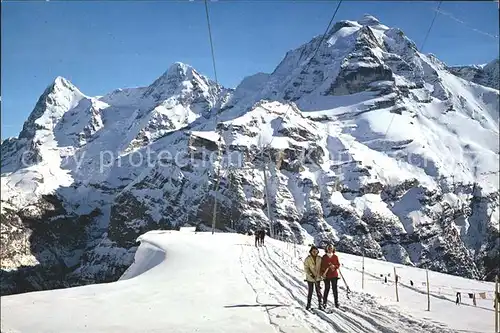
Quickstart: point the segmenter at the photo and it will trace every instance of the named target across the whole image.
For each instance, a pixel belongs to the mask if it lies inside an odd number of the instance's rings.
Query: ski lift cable
[[[213,42],[211,25],[208,6],[208,1],[204,0],[205,9],[207,24],[209,41],[210,45],[211,53],[212,63],[214,74],[215,82],[217,87],[219,86],[216,66],[216,62],[214,48]],[[215,127],[214,129],[216,132],[217,128],[218,118],[219,112],[215,112]],[[222,137],[219,137],[219,142],[221,138]]]
[[[210,44],[211,50],[211,54],[213,67],[216,84],[218,84],[218,80],[216,67],[214,51],[213,42],[212,36],[210,19],[209,15],[208,6],[207,0],[204,1],[205,6],[205,10],[207,22],[208,31]]]
[[[424,40],[420,49],[420,52],[422,52],[428,37],[431,31],[437,16],[442,3],[442,0],[440,0],[434,15],[433,20],[432,20],[428,30],[425,36]]]
[[[443,1],[439,1],[439,2],[433,18],[425,36],[425,37],[419,51],[420,53],[422,52],[427,40],[435,22],[437,15],[439,12],[439,10]],[[392,124],[395,117],[395,113],[393,113],[393,114],[390,121],[386,131],[385,133],[385,137],[386,137]]]
[[[338,3],[336,8],[319,42],[314,51],[313,55],[310,57],[303,70],[306,73],[310,66],[325,38],[328,33],[343,0],[340,0]],[[264,151],[271,147],[272,141],[274,140],[274,136],[272,136],[270,142],[266,146],[262,148],[261,153],[261,163],[263,163],[263,171],[265,177],[267,170],[266,163],[264,160]],[[287,115],[291,108],[291,104],[289,103],[284,115],[279,117],[280,121],[277,126],[277,129],[283,123],[284,119]],[[274,237],[273,228],[274,228],[272,218],[273,217],[269,216],[270,221],[270,227],[271,237]],[[266,183],[266,197],[267,199],[269,194],[267,188],[267,181]],[[268,150],[267,156],[270,161],[271,156]]]
[[[218,86],[218,79],[216,65],[214,47],[213,43],[212,32],[207,0],[205,0],[204,3],[210,44],[211,50],[212,63],[216,85]],[[212,234],[216,233],[215,232],[215,228],[217,212],[217,193],[220,186],[222,166],[220,165],[217,169],[216,173],[217,177],[215,186],[214,191],[214,202],[212,218]],[[222,128],[217,129],[219,118],[219,111],[216,112],[214,120],[215,121],[214,132],[219,136],[217,140],[218,153],[217,160],[219,162],[221,155],[221,150],[220,146],[222,139]],[[229,177],[229,173],[231,173],[231,170],[227,170],[228,172],[227,177]],[[230,127],[234,120],[234,119],[230,123]]]
[[[338,11],[343,0],[340,0],[329,22],[327,27],[318,44],[312,56],[308,61],[303,71],[306,72],[309,68],[318,51],[324,40],[333,22]],[[283,120],[291,109],[291,104],[289,103],[287,109],[284,114],[280,118],[281,122],[279,123],[277,127],[278,127],[282,124]],[[270,147],[273,140],[274,140],[274,136],[272,136],[271,140],[267,146],[268,147]],[[263,155],[263,150],[262,153]]]
[[[216,86],[218,87],[218,80],[213,42],[211,26],[207,0],[204,1],[207,24],[210,45],[211,51],[212,63],[213,67]],[[214,192],[214,202],[212,220],[212,235],[215,231],[215,226],[217,206],[217,193],[220,183],[220,175],[221,169],[219,165],[216,172],[217,176]],[[214,132],[220,136],[217,140],[217,146],[218,150],[217,161],[219,161],[221,153],[220,144],[221,139],[222,141],[222,134],[217,132],[218,117],[218,113],[217,109],[214,120]]]
[[[208,6],[208,1],[206,0],[204,1],[207,24],[210,45],[211,51],[212,62],[215,80],[216,85],[218,86],[218,79],[214,48],[211,25]],[[216,179],[214,191],[214,203],[212,217],[212,234],[216,233],[215,232],[215,228],[217,213],[217,193],[219,189],[221,178],[224,176],[220,173],[223,171],[220,164],[216,172]],[[220,161],[222,151],[220,146],[222,139],[222,128],[217,129],[219,118],[219,111],[216,112],[214,119],[214,133],[218,134],[217,143],[218,153],[217,157],[217,161]],[[230,169],[227,175],[225,176],[229,176]],[[230,122],[232,123],[234,120]]]

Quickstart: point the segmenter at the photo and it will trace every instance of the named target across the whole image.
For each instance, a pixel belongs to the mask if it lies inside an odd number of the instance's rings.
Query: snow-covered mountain
[[[499,258],[499,183],[499,91],[459,78],[434,56],[419,53],[414,43],[398,29],[387,27],[368,14],[357,21],[343,21],[336,23],[312,60],[320,36],[288,53],[272,74],[260,73],[244,79],[235,90],[222,88],[187,65],[176,63],[148,87],[118,90],[101,97],[87,97],[69,82],[59,77],[41,96],[18,138],[2,141],[2,243],[2,274],[10,283],[2,283],[2,294],[90,282],[115,280],[131,263],[136,247],[136,237],[149,230],[175,228],[188,223],[202,228],[211,225],[215,194],[218,199],[216,229],[242,232],[269,225],[262,164],[268,161],[269,208],[276,233],[300,243],[334,241],[341,251],[418,266],[470,277],[491,277]],[[223,171],[217,183],[218,167]]]
[[[466,80],[485,86],[494,88],[499,90],[500,80],[499,70],[500,64],[500,59],[497,58],[490,62],[486,64],[480,65],[458,66],[453,66],[449,67],[450,72]]]

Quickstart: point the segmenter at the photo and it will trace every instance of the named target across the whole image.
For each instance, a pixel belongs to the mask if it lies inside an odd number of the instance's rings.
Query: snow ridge
[[[453,66],[449,67],[450,72],[468,81],[471,81],[478,84],[496,89],[496,90],[500,89],[499,85],[500,77],[499,73],[500,61],[498,58],[486,64],[479,65]]]

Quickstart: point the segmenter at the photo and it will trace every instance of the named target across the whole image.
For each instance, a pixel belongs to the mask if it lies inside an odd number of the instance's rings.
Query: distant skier
[[[260,230],[256,230],[255,233],[255,246],[257,247],[259,246],[260,238]]]
[[[334,301],[335,307],[339,308],[338,295],[338,279],[339,281],[338,273],[338,269],[340,265],[338,257],[335,253],[335,249],[333,245],[329,244],[326,248],[326,254],[322,257],[321,270],[322,274],[325,278],[324,280],[325,284],[325,288],[323,298],[323,304],[326,308],[328,297],[331,285]]]
[[[261,230],[260,238],[261,246],[265,245],[264,244],[264,240],[266,235],[266,230],[264,229]]]
[[[304,269],[306,276],[306,281],[308,285],[308,290],[306,310],[310,310],[313,291],[315,288],[320,310],[323,308],[321,292],[320,288],[321,274],[321,258],[318,256],[319,252],[316,246],[312,245],[310,249],[309,254],[306,258],[304,262]]]
[[[462,293],[458,292],[456,294],[456,305],[459,305],[461,302],[461,294]]]

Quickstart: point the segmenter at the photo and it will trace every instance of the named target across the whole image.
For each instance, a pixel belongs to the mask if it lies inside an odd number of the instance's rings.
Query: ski
[[[336,311],[340,310],[344,310],[344,308],[340,307],[341,306],[337,307],[331,306],[333,307],[331,307],[320,309],[319,308],[317,309],[328,314],[334,313]]]
[[[326,309],[314,308],[316,309],[311,309],[311,312],[318,316],[324,315],[328,315],[333,313],[333,311],[329,311],[329,309],[324,310]]]
[[[319,312],[327,314],[331,314],[334,313],[335,309],[333,308],[324,309],[322,308],[312,308],[307,311],[317,314],[319,313]]]

